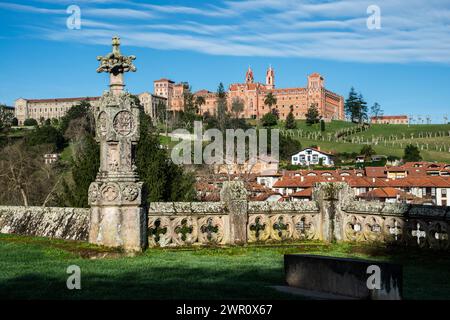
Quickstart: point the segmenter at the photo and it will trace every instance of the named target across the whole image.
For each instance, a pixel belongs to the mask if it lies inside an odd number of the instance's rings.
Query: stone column
[[[343,220],[345,215],[342,209],[349,200],[353,198],[353,192],[347,183],[343,182],[323,182],[321,183],[316,183],[313,190],[313,200],[318,202],[320,213],[320,240],[327,242],[341,241],[344,239],[343,232]]]
[[[242,245],[247,243],[247,234],[248,212],[248,206],[247,193],[243,181],[228,181],[223,183],[223,186],[220,193],[221,201],[225,202],[225,206],[228,212],[229,220],[229,234],[230,244]]]
[[[110,91],[105,93],[100,99],[99,104],[94,113],[96,124],[96,139],[100,144],[100,167],[95,181],[89,187],[89,202],[91,207],[89,242],[112,247],[122,247],[128,251],[141,251],[146,245],[146,214],[143,204],[142,184],[136,172],[135,159],[135,152],[139,137],[139,108],[130,94],[123,91],[123,72],[136,70],[132,62],[136,57],[121,56],[119,49],[119,40],[116,36],[113,40],[113,52],[103,57],[97,57],[101,64],[97,71],[110,73]]]

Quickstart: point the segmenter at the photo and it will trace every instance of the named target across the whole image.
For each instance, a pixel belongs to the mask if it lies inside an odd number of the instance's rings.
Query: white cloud
[[[450,63],[450,2],[443,0],[411,0],[406,3],[399,0],[377,0],[375,4],[381,8],[381,30],[369,30],[366,25],[367,15],[366,8],[375,2],[371,0],[311,1],[305,0],[263,0],[221,1],[212,6],[201,1],[191,6],[159,5],[139,3],[135,1],[127,1],[127,7],[105,8],[104,3],[117,3],[112,0],[98,0],[82,6],[82,20],[83,31],[79,34],[46,26],[43,36],[49,39],[61,41],[76,41],[82,33],[82,41],[96,43],[100,41],[108,43],[113,31],[120,34],[124,40],[135,46],[147,47],[165,50],[186,50],[215,55],[303,57],[353,61],[378,62],[419,62],[424,61],[446,63]],[[35,13],[60,14],[61,10],[9,4],[9,9]],[[42,0],[47,3],[54,0]]]

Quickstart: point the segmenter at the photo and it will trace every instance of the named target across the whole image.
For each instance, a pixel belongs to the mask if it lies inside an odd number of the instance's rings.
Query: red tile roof
[[[100,99],[100,97],[80,97],[76,98],[64,98],[44,99],[29,99],[31,100],[26,99],[28,102],[37,103],[59,102],[68,102],[87,101],[95,101]]]

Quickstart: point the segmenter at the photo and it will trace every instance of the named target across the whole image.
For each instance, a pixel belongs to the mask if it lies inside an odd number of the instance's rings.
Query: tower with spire
[[[246,83],[249,84],[254,82],[254,77],[253,72],[250,66],[249,67],[246,73]]]
[[[271,65],[270,65],[266,73],[266,88],[271,90],[275,88],[274,77],[274,71]]]

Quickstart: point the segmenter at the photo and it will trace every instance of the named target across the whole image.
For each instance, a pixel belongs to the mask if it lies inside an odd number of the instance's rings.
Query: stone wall
[[[387,242],[422,248],[449,249],[450,207],[423,206],[374,202],[356,201],[348,185],[344,183],[321,183],[316,185],[313,192],[313,201],[301,202],[254,202],[246,200],[246,194],[241,183],[231,182],[224,184],[221,202],[177,202],[151,203],[148,209],[146,235],[149,246],[224,245],[258,242],[274,242],[298,240],[318,240],[327,242],[336,241]],[[89,221],[89,209],[25,207],[0,207],[0,232],[80,240],[88,239]]]
[[[422,248],[445,249],[449,249],[450,207],[444,207],[401,204],[395,204],[374,202],[352,201],[342,208],[345,213],[343,222],[342,237],[344,241],[373,241],[386,242],[400,244]]]
[[[75,208],[55,208],[33,207],[0,206],[0,233],[30,235],[35,236],[57,238],[72,240],[87,240],[89,227],[89,209]]]

